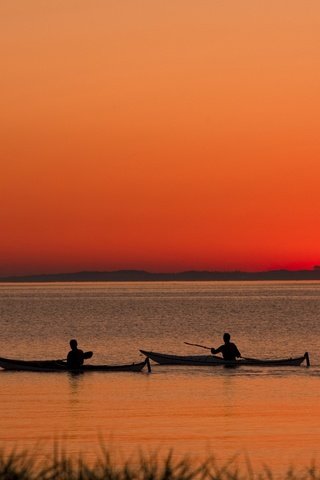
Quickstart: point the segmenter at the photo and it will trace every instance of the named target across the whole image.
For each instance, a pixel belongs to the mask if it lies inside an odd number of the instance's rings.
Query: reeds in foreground
[[[155,455],[145,456],[141,454],[135,462],[129,461],[119,465],[114,462],[108,452],[104,450],[102,455],[92,464],[88,464],[80,456],[76,459],[63,453],[54,453],[49,461],[37,462],[34,457],[26,452],[22,453],[12,452],[8,454],[0,451],[0,480],[274,480],[278,479],[285,480],[320,480],[320,470],[314,465],[299,471],[291,468],[283,475],[273,474],[270,469],[265,468],[260,472],[255,473],[249,462],[238,462],[234,458],[220,467],[212,457],[196,465],[187,456],[181,460],[176,461],[170,453],[164,458],[160,459]]]

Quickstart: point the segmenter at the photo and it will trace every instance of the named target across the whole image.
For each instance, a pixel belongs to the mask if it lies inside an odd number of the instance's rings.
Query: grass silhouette
[[[265,467],[259,472],[254,471],[248,459],[240,464],[235,457],[219,466],[213,456],[204,461],[196,463],[186,456],[180,460],[174,460],[172,453],[168,453],[166,457],[160,459],[156,454],[146,456],[142,454],[134,461],[128,461],[120,465],[114,462],[107,450],[103,448],[102,455],[92,464],[87,463],[81,456],[77,457],[70,456],[55,449],[51,458],[38,462],[33,455],[27,452],[20,453],[13,451],[8,454],[4,451],[0,451],[0,480],[279,480],[320,480],[320,471],[315,464],[301,470],[290,468],[282,475],[274,474],[271,469]]]

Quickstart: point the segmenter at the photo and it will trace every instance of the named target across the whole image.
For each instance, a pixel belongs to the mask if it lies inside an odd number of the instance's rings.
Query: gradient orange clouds
[[[319,121],[320,49],[320,5],[318,1],[273,1],[239,0],[85,1],[2,0],[0,7],[1,74],[0,79],[1,104],[0,123],[1,199],[0,274],[65,271],[91,269],[140,268],[159,271],[194,269],[231,269],[308,268],[319,262],[320,162]]]

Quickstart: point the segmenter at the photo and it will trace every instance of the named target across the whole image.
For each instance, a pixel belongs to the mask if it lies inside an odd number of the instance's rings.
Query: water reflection
[[[69,386],[69,401],[71,406],[77,406],[81,401],[81,389],[83,388],[84,380],[84,374],[81,372],[68,372],[67,375]]]

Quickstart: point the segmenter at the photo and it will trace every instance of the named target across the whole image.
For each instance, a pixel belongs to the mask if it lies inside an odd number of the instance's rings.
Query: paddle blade
[[[89,352],[84,352],[84,359],[89,359],[93,356],[93,352],[91,351],[87,351]]]

